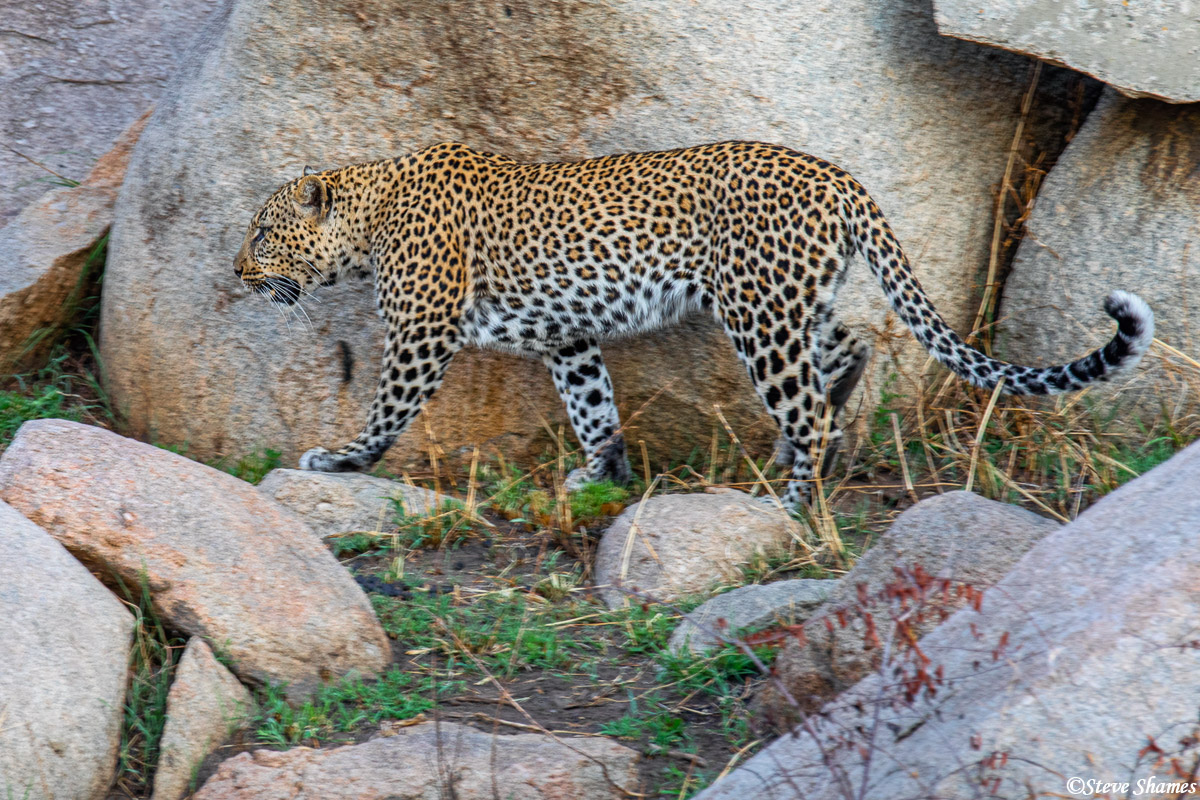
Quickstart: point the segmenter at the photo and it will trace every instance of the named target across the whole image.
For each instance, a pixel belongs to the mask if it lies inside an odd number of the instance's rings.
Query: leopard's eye
[[[265,239],[266,227],[259,227],[252,241],[252,244],[257,245]]]

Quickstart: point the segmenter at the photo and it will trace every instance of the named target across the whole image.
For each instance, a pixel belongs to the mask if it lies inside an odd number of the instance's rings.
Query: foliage
[[[127,605],[135,615],[135,634],[129,662],[130,679],[126,695],[118,756],[117,779],[127,792],[143,790],[151,785],[159,753],[159,745],[166,721],[166,703],[173,675],[180,655],[186,642],[166,629],[151,605],[147,579],[143,574],[136,598],[121,584]]]
[[[355,730],[365,723],[377,725],[381,720],[406,720],[417,716],[433,707],[437,691],[430,678],[420,683],[411,675],[394,668],[376,680],[367,682],[356,677],[346,678],[336,684],[324,687],[311,699],[295,708],[286,701],[286,686],[269,685],[259,693],[259,714],[253,726],[255,741],[281,748],[302,744],[316,744]]]

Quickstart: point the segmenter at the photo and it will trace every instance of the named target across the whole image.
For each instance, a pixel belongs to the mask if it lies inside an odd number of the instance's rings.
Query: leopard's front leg
[[[333,452],[321,447],[310,449],[300,458],[299,469],[326,472],[364,471],[374,465],[401,434],[441,383],[445,370],[454,355],[462,347],[457,327],[443,320],[409,319],[389,324],[381,377],[365,426],[353,441]]]

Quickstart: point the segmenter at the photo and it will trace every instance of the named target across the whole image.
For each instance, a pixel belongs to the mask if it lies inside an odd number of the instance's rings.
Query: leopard
[[[1154,335],[1154,313],[1135,293],[1113,290],[1102,305],[1118,328],[1106,345],[1070,363],[1042,368],[1005,363],[971,346],[946,323],[922,287],[878,205],[849,173],[824,159],[773,143],[729,141],[662,151],[629,153],[558,162],[524,162],[450,141],[391,158],[326,170],[308,168],[274,192],[253,216],[233,265],[246,289],[287,307],[345,275],[373,276],[377,311],[386,325],[380,378],[362,432],[336,451],[314,446],[300,457],[300,469],[327,472],[368,470],[384,455],[438,388],[455,354],[465,346],[499,349],[541,359],[549,371],[582,451],[583,465],[566,476],[568,490],[601,480],[624,484],[631,479],[627,450],[601,345],[616,338],[645,334],[697,313],[711,315],[725,332],[781,437],[777,453],[788,477],[777,500],[790,511],[810,502],[816,462],[841,440],[840,415],[864,371],[871,348],[840,319],[835,301],[853,257],[864,259],[895,314],[936,361],[975,387],[1019,396],[1073,392],[1132,368],[1148,350]]]

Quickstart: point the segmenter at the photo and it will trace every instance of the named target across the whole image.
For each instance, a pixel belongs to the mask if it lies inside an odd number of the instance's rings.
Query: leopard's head
[[[280,187],[254,216],[235,260],[235,273],[246,286],[278,303],[292,305],[318,285],[325,286],[335,282],[340,272],[347,268],[360,269],[366,254],[365,245],[354,241],[347,219],[346,203],[339,203],[340,180],[337,170],[317,172],[305,167],[305,176]]]

